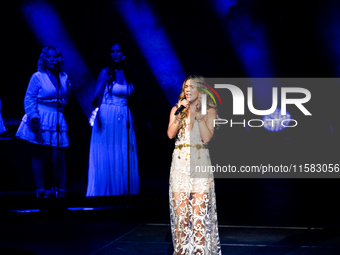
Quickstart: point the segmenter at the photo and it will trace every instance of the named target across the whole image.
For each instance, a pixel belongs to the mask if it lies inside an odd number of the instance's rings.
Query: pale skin
[[[190,131],[196,123],[199,125],[199,129],[202,139],[204,143],[208,143],[211,139],[214,133],[214,128],[213,124],[215,119],[217,118],[217,113],[215,109],[211,108],[207,109],[207,113],[202,121],[195,121],[195,117],[200,117],[201,113],[199,107],[201,104],[201,99],[199,96],[198,89],[194,85],[190,84],[190,80],[187,80],[184,86],[184,91],[187,98],[180,102],[178,108],[182,105],[186,107],[182,112],[177,115],[177,119],[181,119],[184,112],[188,113],[186,121]],[[169,124],[168,127],[167,134],[170,139],[174,138],[178,132],[179,125],[179,121],[176,120],[174,113],[176,112],[177,108],[175,105],[170,112]],[[190,110],[192,107],[193,111]],[[191,122],[193,125],[191,126]]]

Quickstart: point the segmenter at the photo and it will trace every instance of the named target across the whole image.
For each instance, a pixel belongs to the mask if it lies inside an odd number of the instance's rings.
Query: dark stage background
[[[338,77],[340,60],[340,26],[338,20],[340,5],[337,1],[231,1],[128,1],[141,13],[151,14],[152,23],[145,23],[144,32],[137,25],[134,31],[125,18],[133,19],[141,16],[121,12],[124,1],[60,1],[2,1],[0,12],[2,37],[1,44],[1,112],[9,130],[0,142],[0,164],[1,174],[0,183],[1,199],[18,199],[34,195],[35,186],[30,168],[31,156],[28,142],[9,138],[14,135],[24,111],[23,100],[30,77],[36,71],[39,54],[48,41],[36,26],[45,22],[43,17],[40,21],[33,11],[31,16],[23,11],[30,6],[48,5],[47,10],[53,9],[64,29],[66,42],[56,41],[55,46],[68,53],[69,41],[87,68],[85,71],[71,55],[66,60],[66,71],[69,75],[72,86],[72,94],[64,112],[69,128],[70,146],[66,151],[67,176],[66,181],[67,197],[80,198],[76,203],[86,205],[85,195],[87,182],[89,148],[91,133],[88,118],[92,109],[89,102],[95,80],[102,68],[106,66],[109,50],[114,39],[122,39],[129,49],[129,59],[136,71],[135,83],[136,95],[132,105],[135,118],[141,186],[140,195],[161,195],[166,199],[168,188],[168,179],[174,141],[168,139],[166,134],[170,110],[174,103],[169,91],[178,96],[185,75],[198,74],[209,77]],[[268,216],[275,211],[285,221],[289,221],[297,208],[317,223],[324,223],[331,219],[317,217],[321,208],[332,209],[339,193],[339,179],[259,179],[217,179],[216,186],[220,222],[227,222],[231,215],[238,217],[241,210],[254,212],[250,218],[256,218],[256,211],[266,212]],[[265,130],[251,131],[241,128],[229,129],[229,146],[224,153],[234,161],[247,160],[248,156],[254,158],[268,152],[282,157],[281,162],[288,161],[287,156],[301,157],[305,163],[340,163],[327,161],[329,155],[333,161],[338,155],[339,126],[336,101],[340,93],[338,87],[333,87],[327,98],[320,99],[313,93],[307,108],[316,109],[324,102],[331,102],[332,111],[325,116],[321,110],[314,115],[312,125],[308,126],[308,121],[300,121],[305,128],[292,136],[288,131],[273,133]],[[167,55],[174,53],[182,69],[167,64]],[[313,162],[318,156],[325,162]],[[217,12],[223,8],[228,11],[223,14]],[[47,27],[51,32],[57,27]],[[165,35],[166,40],[162,42],[161,35]],[[152,30],[146,24],[153,24]],[[159,55],[159,60],[152,58]],[[157,43],[150,42],[157,39]],[[172,52],[167,45],[171,45]]]

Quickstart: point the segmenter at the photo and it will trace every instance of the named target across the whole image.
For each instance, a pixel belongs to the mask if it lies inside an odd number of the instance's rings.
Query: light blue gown
[[[123,85],[114,83],[111,95],[108,90],[108,85],[106,85],[102,101],[96,116],[92,130],[89,160],[88,183],[86,196],[103,196],[128,194],[128,161],[130,169],[130,194],[139,194],[139,181],[136,138],[134,128],[134,121],[130,111],[127,105],[127,85]],[[127,116],[130,120],[129,139],[129,162],[127,154],[127,131],[126,124]],[[134,89],[132,84],[129,84],[129,95],[132,95]]]

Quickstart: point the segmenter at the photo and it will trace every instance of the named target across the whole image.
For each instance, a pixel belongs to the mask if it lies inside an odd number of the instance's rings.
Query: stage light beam
[[[90,101],[91,95],[90,90],[93,86],[95,82],[90,72],[67,32],[57,13],[51,4],[41,1],[26,1],[21,7],[24,16],[30,28],[42,46],[43,47],[51,45],[60,48],[63,54],[65,62],[65,67],[70,78],[72,86],[72,90],[75,94],[78,102],[87,116],[89,116],[92,111]]]
[[[249,13],[252,9],[247,6],[247,1],[238,1],[236,0],[230,1],[215,0],[211,2],[216,14],[224,29],[226,40],[230,41],[234,50],[239,58],[246,76],[252,78],[264,78],[275,77],[275,72],[273,66],[273,62],[270,55],[271,54],[269,44],[266,39],[266,33],[264,25],[259,22],[254,22],[252,13]],[[254,100],[257,106],[257,109],[267,109],[271,107],[271,95],[273,87],[280,87],[276,84],[272,84],[264,79],[250,79],[250,82],[254,90]]]
[[[121,16],[142,52],[146,60],[169,102],[173,106],[178,100],[178,94],[186,75],[166,33],[165,30],[156,14],[149,3],[142,1],[122,0],[120,1],[113,1],[113,5],[119,12]]]

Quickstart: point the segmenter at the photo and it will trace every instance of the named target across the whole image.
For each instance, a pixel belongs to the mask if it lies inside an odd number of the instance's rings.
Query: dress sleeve
[[[66,83],[66,94],[64,98],[63,99],[63,106],[67,104],[68,102],[69,96],[71,92],[71,84],[67,76]]]
[[[29,119],[36,118],[40,118],[40,117],[37,104],[37,98],[39,91],[41,88],[41,83],[37,75],[33,74],[29,82],[24,101],[25,112],[29,118]]]

